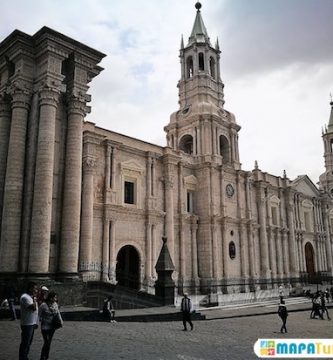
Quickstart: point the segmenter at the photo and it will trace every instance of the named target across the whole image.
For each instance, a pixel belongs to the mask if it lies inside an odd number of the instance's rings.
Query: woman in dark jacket
[[[58,307],[57,300],[57,293],[50,291],[45,302],[43,302],[39,308],[39,316],[41,323],[41,331],[43,336],[44,342],[42,349],[41,354],[40,360],[47,360],[49,356],[50,348],[52,339],[55,331],[58,327],[55,326],[55,317],[62,326],[63,321]]]

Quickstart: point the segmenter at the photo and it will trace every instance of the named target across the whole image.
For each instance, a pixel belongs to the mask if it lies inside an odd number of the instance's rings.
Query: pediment
[[[191,175],[184,177],[184,183],[186,184],[197,185],[198,181],[196,177],[194,175]]]
[[[303,176],[298,176],[291,184],[292,188],[305,195],[305,196],[312,197],[317,197],[320,195],[319,190],[313,183],[307,175],[301,175]]]
[[[143,167],[137,162],[131,159],[126,161],[120,163],[120,165],[122,170],[129,170],[141,173],[144,171],[144,167]]]

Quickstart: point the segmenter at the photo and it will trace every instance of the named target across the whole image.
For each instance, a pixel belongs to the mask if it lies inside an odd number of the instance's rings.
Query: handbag
[[[62,327],[63,325],[58,312],[55,314],[53,314],[52,322],[51,325],[52,323],[52,328],[56,330]],[[52,311],[49,305],[48,303],[48,305],[49,309],[52,314]]]
[[[58,314],[57,314],[53,316],[52,322],[52,326],[55,330],[61,328],[63,326],[60,318]]]

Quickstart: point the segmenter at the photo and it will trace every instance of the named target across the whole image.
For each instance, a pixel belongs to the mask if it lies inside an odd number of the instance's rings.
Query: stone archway
[[[139,264],[140,266],[140,260],[138,252],[134,247],[130,245],[126,245],[120,249],[117,256],[116,275],[116,279],[119,285],[134,289],[139,289],[140,269]]]
[[[311,282],[312,284],[315,280],[315,273],[314,254],[314,250],[312,244],[309,242],[307,242],[305,246],[305,254],[306,264],[306,268],[308,275],[310,284]]]

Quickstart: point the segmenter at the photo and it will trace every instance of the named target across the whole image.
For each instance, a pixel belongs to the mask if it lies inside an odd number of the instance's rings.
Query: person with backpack
[[[286,307],[285,302],[284,300],[281,300],[278,310],[278,314],[282,321],[282,325],[280,331],[282,334],[284,329],[285,334],[286,333],[288,332],[286,326],[287,319],[288,315],[288,312]]]

